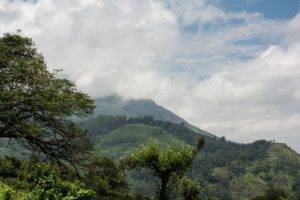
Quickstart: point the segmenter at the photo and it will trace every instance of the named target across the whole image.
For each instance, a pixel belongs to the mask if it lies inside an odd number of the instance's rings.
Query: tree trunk
[[[160,196],[160,200],[166,200],[168,199],[167,192],[167,185],[169,178],[169,176],[167,175],[163,175],[161,178],[161,183]]]

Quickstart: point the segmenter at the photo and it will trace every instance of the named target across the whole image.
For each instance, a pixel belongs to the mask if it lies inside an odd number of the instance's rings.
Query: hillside
[[[97,142],[96,146],[96,150],[100,153],[115,159],[121,156],[126,154],[130,154],[133,150],[143,144],[147,144],[151,139],[155,139],[159,140],[162,145],[167,144],[173,141],[179,140],[180,139],[159,127],[151,126],[143,124],[127,124],[116,129],[104,135],[99,139],[99,143]]]
[[[137,117],[152,116],[156,120],[164,121],[169,122],[180,124],[180,123],[184,123],[188,127],[201,134],[206,135],[211,135],[211,134],[195,126],[190,124],[180,117],[174,113],[167,109],[157,104],[153,100],[147,99],[125,99],[120,96],[116,95],[112,95],[96,99],[95,98],[95,103],[96,107],[94,116],[105,115],[123,115],[127,117]]]
[[[203,187],[203,199],[209,199],[213,198],[222,199],[248,199],[262,194],[270,186],[284,189],[294,196],[299,194],[299,181],[300,156],[286,145],[265,141],[259,141],[249,144],[239,144],[220,138],[203,135],[206,140],[206,145],[188,173],[192,177],[200,181]],[[193,146],[196,138],[200,135],[198,133],[183,125],[169,122],[155,120],[151,117],[135,118],[127,118],[124,116],[99,116],[84,122],[83,124],[95,138],[96,150],[98,154],[107,156],[116,160],[123,155],[130,154],[137,147],[141,145],[146,144],[152,139],[157,139],[162,145],[171,143],[174,141],[179,140]],[[148,195],[153,194],[155,187],[153,180],[147,171],[143,171],[133,172],[128,175],[134,191]]]

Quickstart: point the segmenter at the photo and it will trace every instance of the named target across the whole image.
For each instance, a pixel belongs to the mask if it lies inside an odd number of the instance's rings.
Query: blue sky
[[[229,139],[240,142],[252,142],[257,139],[270,139],[286,143],[300,152],[300,67],[300,24],[299,3],[295,0],[166,0],[63,0],[14,1],[4,0],[0,2],[0,33],[13,32],[20,28],[23,34],[32,37],[47,61],[50,70],[54,68],[62,68],[64,76],[74,81],[80,89],[95,97],[117,93],[127,98],[151,98],[161,105],[173,111],[192,123],[219,136],[225,136]]]
[[[218,5],[224,8],[224,10],[229,11],[233,11],[237,12],[241,11],[252,12],[257,12],[262,13],[265,17],[273,19],[286,19],[291,18],[295,16],[299,10],[300,6],[299,4],[299,0],[212,0],[212,2],[217,2]]]

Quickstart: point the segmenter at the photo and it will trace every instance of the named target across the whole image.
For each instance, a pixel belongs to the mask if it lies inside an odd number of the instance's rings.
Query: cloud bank
[[[231,140],[250,143],[256,139],[271,139],[287,143],[300,152],[299,139],[300,141],[300,13],[291,19],[283,20],[267,19],[261,13],[229,12],[205,0],[189,0],[185,1],[175,0],[164,1],[154,0],[39,0],[35,2],[18,0],[20,1],[0,1],[0,33],[11,32],[21,29],[22,33],[33,38],[38,48],[46,58],[50,69],[62,68],[64,75],[74,81],[83,90],[96,97],[117,93],[127,98],[150,98],[178,114],[190,122],[219,136],[224,135]]]

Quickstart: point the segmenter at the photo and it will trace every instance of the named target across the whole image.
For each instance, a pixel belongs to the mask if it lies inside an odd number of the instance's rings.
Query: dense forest
[[[187,170],[186,175],[191,178],[195,179],[201,186],[201,199],[247,199],[262,195],[265,191],[273,189],[279,189],[284,191],[292,196],[299,197],[299,172],[300,162],[299,155],[286,145],[268,141],[261,140],[250,144],[240,144],[228,141],[223,137],[219,138],[211,135],[202,135],[205,140],[205,145],[201,152],[195,159],[191,167]],[[124,116],[114,116],[100,115],[82,123],[89,131],[96,142],[96,151],[99,155],[103,155],[112,158],[116,161],[124,155],[131,155],[141,144],[146,145],[148,141],[154,138],[163,146],[179,141],[189,145],[194,146],[199,134],[188,127],[183,123],[179,124],[155,120],[151,116],[146,116],[142,118],[127,118]],[[155,181],[148,172],[143,170],[130,173],[129,178],[135,191],[151,196],[155,192],[156,186]]]
[[[21,199],[36,200],[86,200],[109,199],[183,199],[187,200],[196,199],[300,199],[300,155],[286,145],[263,140],[248,144],[240,144],[220,138],[194,127],[165,109],[159,108],[157,112],[138,117],[133,115],[134,106],[126,107],[129,114],[115,112],[101,112],[101,107],[90,97],[77,89],[71,81],[58,77],[59,71],[49,72],[45,60],[35,47],[32,39],[15,34],[6,34],[0,38],[0,196],[1,200]],[[138,109],[146,110],[140,103]]]

